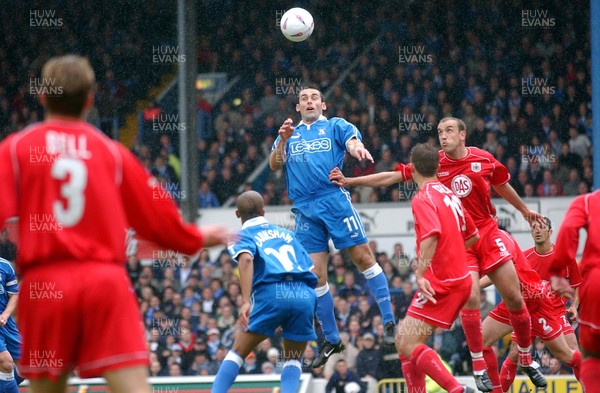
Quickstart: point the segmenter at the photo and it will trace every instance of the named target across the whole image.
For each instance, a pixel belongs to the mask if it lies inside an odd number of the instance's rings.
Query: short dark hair
[[[552,223],[550,219],[548,217],[544,216],[544,219],[546,224],[548,228],[548,230],[551,230],[552,228]]]
[[[298,101],[300,101],[301,92],[307,89],[313,89],[318,91],[321,99],[323,102],[323,95],[319,87],[313,84],[306,84],[308,85],[303,85],[301,86],[297,96]]]
[[[456,121],[456,122],[458,126],[458,131],[467,131],[466,125],[463,120],[462,120],[458,118],[449,116],[450,117],[445,117],[440,120],[438,124],[440,124],[447,121],[452,121],[450,120]]]
[[[436,175],[439,167],[439,154],[436,148],[428,144],[420,143],[413,147],[411,151],[411,161],[414,168],[420,175],[427,177],[432,177]]]

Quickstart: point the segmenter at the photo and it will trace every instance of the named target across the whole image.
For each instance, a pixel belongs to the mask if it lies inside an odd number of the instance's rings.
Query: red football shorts
[[[105,372],[138,365],[148,366],[148,354],[144,336],[144,331],[134,290],[123,266],[104,263],[80,262],[76,263],[54,263],[27,271],[23,277],[19,295],[18,312],[19,325],[24,345],[18,368],[22,376],[32,379],[49,378],[54,380],[77,367],[81,378],[101,376]]]
[[[552,304],[555,311],[557,317],[562,326],[563,332],[564,335],[570,334],[574,334],[573,328],[566,314],[566,308],[565,304],[560,296],[554,292],[550,292],[552,293]]]
[[[544,341],[549,341],[558,337],[562,332],[562,324],[550,302],[544,301],[538,301],[535,308],[528,308],[531,318],[532,330],[532,335],[538,337]],[[511,325],[510,316],[510,312],[503,300],[490,312],[489,316],[493,319],[507,325]],[[517,341],[513,332],[512,339],[515,343]]]
[[[509,238],[509,235],[502,231],[494,224],[480,229],[480,239],[472,246],[467,251],[467,264],[470,271],[479,272],[480,276],[486,275],[502,264],[513,259],[509,248],[513,240]]]
[[[435,293],[436,304],[429,301],[421,295],[420,291],[416,292],[407,311],[407,315],[435,326],[446,329],[450,329],[458,314],[469,298],[472,284],[472,280],[470,276],[466,278],[452,283],[452,285],[444,288],[432,284]]]
[[[579,290],[580,303],[579,308],[579,317],[580,321],[579,334],[580,347],[588,352],[600,353],[600,308],[598,304],[600,297],[600,267],[587,270]]]

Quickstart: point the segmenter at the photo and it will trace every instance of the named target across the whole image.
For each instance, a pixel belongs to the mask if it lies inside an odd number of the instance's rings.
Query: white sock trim
[[[530,352],[530,350],[531,346],[530,346],[526,348],[522,348],[524,347],[516,346],[518,347],[518,351],[521,352]]]
[[[231,350],[230,350],[226,356],[223,361],[232,361],[238,365],[238,367],[241,367],[243,365],[244,361],[244,359],[238,354],[235,351]]]
[[[329,292],[329,285],[327,282],[326,284],[320,287],[315,288],[315,291],[317,295],[317,297],[321,297],[325,295]]]
[[[0,380],[6,381],[10,381],[14,379],[14,375],[13,372],[9,373],[0,372]]]
[[[294,359],[290,359],[290,360],[285,361],[283,365],[283,369],[285,369],[287,367],[296,367],[301,370],[302,370],[302,366],[299,360]]]
[[[379,264],[375,263],[373,266],[363,271],[362,273],[367,280],[377,276],[378,275],[383,272],[381,267]]]
[[[483,352],[473,353],[475,352],[470,352],[472,358],[479,358],[483,357]]]

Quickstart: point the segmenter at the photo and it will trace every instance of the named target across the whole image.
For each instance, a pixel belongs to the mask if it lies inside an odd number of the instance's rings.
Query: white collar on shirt
[[[268,224],[268,220],[263,216],[259,216],[248,220],[242,225],[242,229],[245,229],[252,226],[256,226],[266,224]]]
[[[306,124],[302,121],[300,121],[300,122],[297,126],[305,125],[308,128],[306,129],[310,129],[310,126],[315,123],[322,120],[327,120],[327,119],[324,115],[320,115],[318,120],[316,122],[312,123],[309,125]]]

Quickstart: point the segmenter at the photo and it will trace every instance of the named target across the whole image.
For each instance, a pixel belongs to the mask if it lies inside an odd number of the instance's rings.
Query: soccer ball
[[[312,34],[314,27],[314,21],[312,15],[304,9],[300,8],[292,8],[284,13],[280,21],[280,27],[283,34],[288,40],[295,42],[300,42],[305,40]]]

